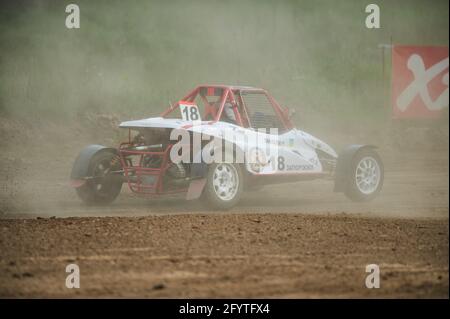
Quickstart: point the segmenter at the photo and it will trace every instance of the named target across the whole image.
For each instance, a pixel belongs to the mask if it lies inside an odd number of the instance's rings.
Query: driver
[[[232,104],[229,102],[225,102],[222,117],[222,119],[227,122],[234,124],[236,124],[236,118],[235,113],[234,113]]]

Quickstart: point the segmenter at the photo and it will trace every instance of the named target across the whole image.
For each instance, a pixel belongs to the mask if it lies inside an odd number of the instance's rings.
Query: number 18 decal
[[[280,156],[276,157],[272,157],[271,161],[271,166],[272,170],[276,171],[276,170],[280,171],[284,171],[285,169],[285,159],[283,156]]]
[[[201,118],[200,113],[198,107],[194,103],[188,102],[180,102],[179,105],[181,113],[182,119],[186,121],[201,121]]]

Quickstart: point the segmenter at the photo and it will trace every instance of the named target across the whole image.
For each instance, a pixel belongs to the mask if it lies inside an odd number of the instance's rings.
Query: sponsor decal
[[[407,46],[394,46],[392,52],[392,104],[393,110],[392,114],[393,118],[435,118],[439,117],[443,109],[449,107],[449,55],[448,47],[429,47]]]

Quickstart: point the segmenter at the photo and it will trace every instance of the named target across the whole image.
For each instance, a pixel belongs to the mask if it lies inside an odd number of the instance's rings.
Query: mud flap
[[[206,184],[207,179],[205,178],[201,178],[203,179],[198,179],[191,181],[186,196],[186,200],[193,200],[198,199],[201,195]]]
[[[194,156],[194,162],[191,166],[191,178],[194,179],[190,182],[188,190],[186,194],[186,200],[193,200],[198,199],[201,195],[205,186],[207,181],[206,177],[208,170],[208,165],[201,161],[201,151]]]
[[[84,179],[73,179],[69,181],[69,186],[73,188],[78,188],[82,186],[86,183],[86,180]]]

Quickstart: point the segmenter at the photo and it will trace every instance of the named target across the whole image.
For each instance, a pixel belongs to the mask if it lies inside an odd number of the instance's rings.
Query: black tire
[[[244,180],[241,168],[239,164],[229,163],[216,163],[210,165],[208,169],[207,180],[202,196],[202,199],[206,201],[209,207],[213,209],[224,210],[230,209],[237,204],[241,197],[244,187]],[[231,192],[232,194],[229,199],[221,193],[214,181],[217,180],[217,174],[220,173],[220,167],[222,167],[226,170],[225,166],[229,169],[236,178],[237,182],[235,189]]]
[[[89,176],[93,176],[93,179],[88,179],[85,184],[80,187],[76,188],[77,196],[85,203],[91,205],[101,205],[108,204],[115,200],[122,188],[122,181],[121,176],[109,174],[105,174],[105,170],[110,171],[115,170],[119,170],[121,167],[120,161],[117,161],[111,166],[112,161],[116,155],[111,152],[104,151],[94,155],[90,162],[88,172]],[[105,165],[106,169],[100,172],[100,167],[104,167]]]
[[[349,171],[349,176],[347,177],[348,183],[344,194],[353,201],[362,202],[373,200],[378,194],[380,192],[383,185],[384,177],[384,168],[383,163],[380,157],[373,149],[365,148],[356,153],[352,160],[351,167]],[[371,165],[371,170],[378,171],[379,178],[376,179],[368,173],[366,180],[370,180],[371,182],[364,182],[362,181],[364,174],[360,173],[365,171],[361,169],[368,163]],[[378,182],[374,181],[378,180]],[[366,189],[362,188],[366,187]]]

